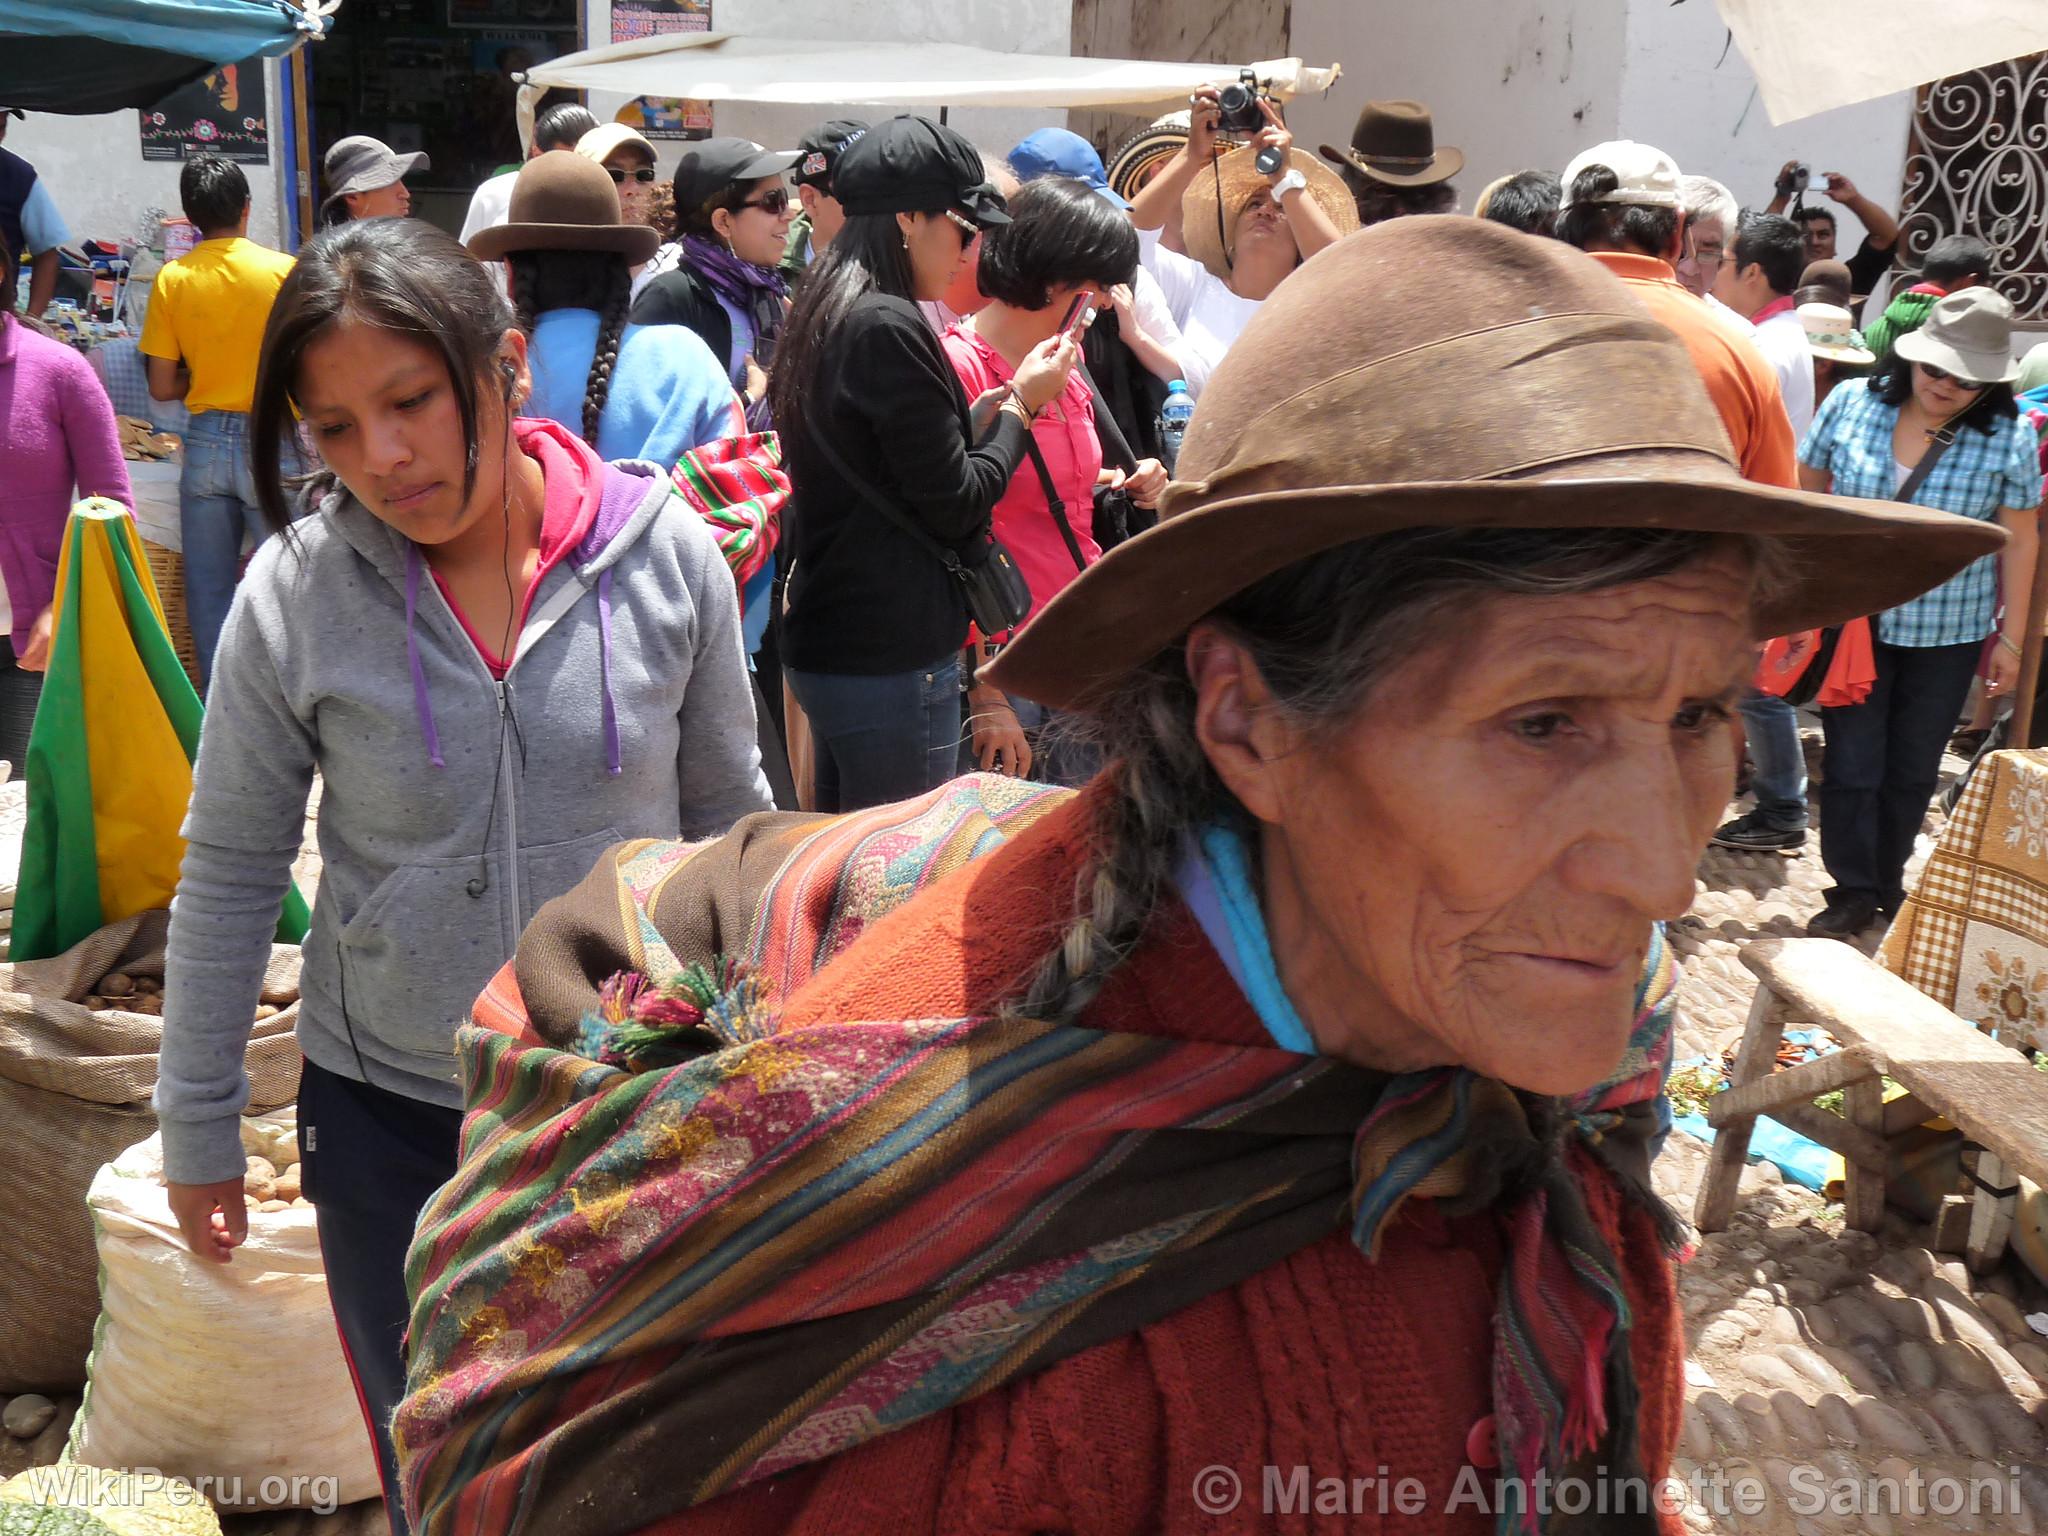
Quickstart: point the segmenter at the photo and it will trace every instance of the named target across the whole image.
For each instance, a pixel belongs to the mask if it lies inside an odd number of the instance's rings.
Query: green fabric
[[[89,502],[73,512],[66,531],[65,572],[45,678],[29,739],[24,771],[29,800],[8,958],[19,961],[59,955],[105,925],[96,826],[94,768],[88,743],[88,683],[83,654],[80,570],[91,523],[113,516],[126,520],[125,507],[94,508]],[[158,616],[152,577],[135,560],[133,540],[113,536],[105,541],[112,558],[128,640],[189,765],[197,751],[204,709]],[[295,884],[288,890],[277,930],[278,943],[301,943],[310,921],[309,911]],[[127,771],[149,771],[147,764],[119,762],[104,766],[112,777]]]
[[[1881,317],[1863,331],[1864,344],[1875,356],[1877,365],[1881,366],[1888,361],[1898,338],[1920,328],[1941,296],[1937,294],[1908,292],[1892,299]]]
[[[2022,360],[2019,376],[2013,386],[2016,394],[2024,394],[2048,385],[2048,342],[2042,342],[2033,347]]]
[[[802,276],[808,265],[808,250],[813,226],[807,214],[799,214],[792,224],[786,239],[784,255],[778,269],[792,285]]]

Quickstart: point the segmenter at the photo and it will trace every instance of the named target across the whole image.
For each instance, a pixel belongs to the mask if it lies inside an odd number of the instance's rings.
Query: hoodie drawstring
[[[405,604],[407,650],[417,714],[432,766],[438,769],[445,768],[417,639],[415,621],[423,564],[418,547],[408,541]]]
[[[611,569],[608,565],[599,573],[597,586],[601,652],[601,706],[609,775],[616,777],[622,773],[621,743],[612,686],[611,601],[610,597]]]

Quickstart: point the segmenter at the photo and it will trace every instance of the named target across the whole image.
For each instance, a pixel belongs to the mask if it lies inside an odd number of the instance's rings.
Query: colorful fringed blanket
[[[1066,802],[1065,793],[975,776],[903,806],[831,820],[758,817],[715,845],[623,844],[522,941],[518,992],[498,984],[460,1040],[471,1097],[459,1174],[425,1211],[411,1255],[411,1392],[395,1422],[408,1503],[423,1533],[587,1535],[635,1530],[725,1492],[844,1451],[1179,1310],[1344,1227],[1368,1254],[1405,1198],[1436,1197],[1454,1211],[1499,1206],[1513,1251],[1497,1324],[1495,1387],[1504,1462],[1526,1475],[1597,1462],[1620,1475],[1636,1463],[1628,1311],[1615,1264],[1580,1198],[1594,1143],[1639,1144],[1669,1049],[1670,961],[1654,943],[1623,1073],[1579,1105],[1531,1099],[1460,1070],[1386,1076],[1279,1050],[972,1018],[878,1020],[777,1030],[776,1001],[913,893]]]

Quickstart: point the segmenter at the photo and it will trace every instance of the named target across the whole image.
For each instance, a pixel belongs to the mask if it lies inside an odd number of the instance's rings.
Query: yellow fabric
[[[63,612],[65,582],[77,581],[87,769],[91,774],[99,889],[104,922],[113,923],[142,911],[169,907],[186,845],[180,831],[191,790],[191,765],[133,642],[111,539],[122,540],[159,627],[165,620],[134,522],[125,515],[87,523],[79,569],[69,568],[70,543],[58,574],[57,611]]]
[[[246,412],[251,408],[262,335],[275,297],[294,258],[242,238],[204,240],[186,256],[165,266],[156,277],[139,347],[146,356],[184,361],[191,375],[185,406],[192,411]]]

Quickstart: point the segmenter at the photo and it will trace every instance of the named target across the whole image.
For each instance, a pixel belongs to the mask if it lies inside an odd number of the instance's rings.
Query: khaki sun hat
[[[1255,168],[1255,151],[1248,147],[1229,152],[1198,172],[1182,198],[1182,233],[1187,255],[1201,262],[1217,278],[1228,281],[1232,258],[1225,242],[1234,237],[1236,219],[1256,192],[1270,188],[1271,182]],[[1340,177],[1303,150],[1290,150],[1289,168],[1301,171],[1307,180],[1307,194],[1315,198],[1343,235],[1359,229],[1356,201]],[[1219,226],[1219,188],[1223,215]]]
[[[511,193],[508,222],[478,231],[467,244],[471,253],[483,260],[495,260],[516,252],[538,250],[579,250],[618,253],[634,264],[650,259],[661,239],[651,225],[623,223],[619,196],[609,174],[597,160],[560,148],[532,158],[520,169]]]
[[[1431,217],[1393,220],[1336,243],[1305,264],[1263,304],[1204,389],[1156,526],[1108,553],[1051,601],[998,656],[989,675],[997,686],[1056,708],[1080,708],[1171,645],[1233,594],[1301,559],[1366,536],[1412,527],[1654,527],[1776,536],[1788,549],[1791,581],[1758,615],[1758,639],[1881,612],[1933,587],[2005,542],[1997,525],[1892,502],[1860,501],[1761,486],[1742,479],[1727,436],[1681,341],[1647,315],[1621,281],[1578,251],[1483,220]]]
[[[1898,338],[1892,349],[1898,357],[1939,368],[1957,378],[1982,384],[2009,383],[2019,377],[2020,367],[2010,354],[2014,314],[2012,303],[1993,288],[1977,286],[1939,298],[1920,327]]]

